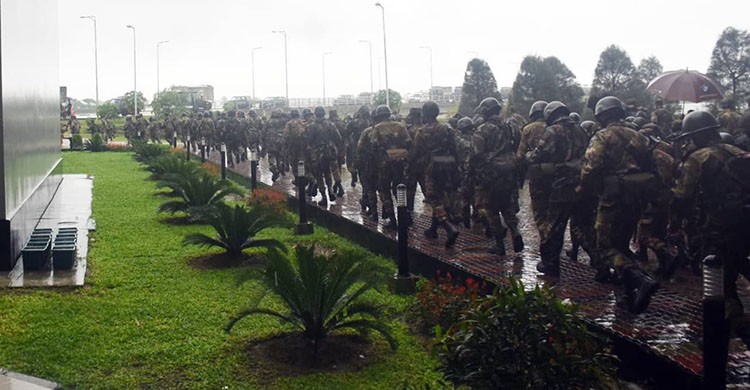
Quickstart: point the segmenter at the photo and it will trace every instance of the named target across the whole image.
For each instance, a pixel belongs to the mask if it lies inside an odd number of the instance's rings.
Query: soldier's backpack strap
[[[750,152],[741,151],[737,152],[729,148],[724,144],[716,144],[715,147],[726,155],[726,159],[723,163],[723,169],[734,182],[739,185],[744,193],[750,195]]]

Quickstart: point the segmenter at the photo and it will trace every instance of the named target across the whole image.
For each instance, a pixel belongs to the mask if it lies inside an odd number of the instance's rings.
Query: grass
[[[150,388],[249,389],[257,388],[342,389],[394,389],[406,382],[418,386],[435,381],[440,376],[434,370],[437,364],[399,318],[391,322],[400,348],[392,353],[383,339],[373,335],[374,345],[370,364],[356,372],[322,372],[291,377],[268,377],[267,370],[249,368],[248,343],[286,331],[276,320],[261,316],[244,319],[229,335],[223,331],[229,319],[261,298],[264,290],[256,280],[238,286],[236,282],[245,270],[236,268],[197,270],[189,265],[189,260],[207,252],[197,247],[181,245],[183,235],[192,232],[212,233],[207,226],[176,226],[163,223],[155,211],[164,198],[156,196],[153,182],[146,181],[148,174],[133,161],[130,153],[97,153],[71,152],[63,155],[66,173],[85,173],[94,176],[93,216],[97,222],[97,230],[91,237],[87,286],[79,289],[4,289],[0,294],[0,367],[58,382],[69,388],[96,389]],[[375,256],[316,226],[315,236],[299,238],[286,229],[274,229],[263,234],[290,243],[315,241],[331,247],[359,249],[368,256]],[[369,296],[383,303],[396,317],[412,299],[374,291]],[[266,296],[260,306],[275,307],[279,303]]]

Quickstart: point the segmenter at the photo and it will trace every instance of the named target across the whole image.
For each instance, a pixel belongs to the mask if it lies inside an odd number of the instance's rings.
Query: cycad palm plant
[[[196,162],[191,161],[172,155],[168,154],[166,155],[160,156],[150,161],[145,169],[151,173],[151,179],[158,180],[164,179],[169,175],[185,176],[197,174],[200,168]]]
[[[169,212],[173,214],[180,211],[192,214],[199,213],[206,207],[220,203],[227,195],[242,195],[243,191],[228,181],[218,179],[205,172],[199,170],[193,173],[181,174],[167,174],[157,186],[161,188],[169,188],[174,196],[179,198],[162,203],[159,208],[159,212]]]
[[[241,313],[229,323],[226,330],[230,331],[239,320],[250,315],[262,314],[276,317],[300,330],[303,336],[311,340],[314,346],[314,353],[317,355],[319,341],[334,331],[342,329],[353,329],[361,332],[373,330],[384,336],[393,349],[397,344],[382,319],[382,313],[377,305],[362,300],[362,295],[373,287],[381,268],[365,258],[352,252],[341,253],[335,252],[329,255],[315,254],[315,246],[307,247],[297,245],[291,257],[278,252],[271,252],[264,273],[263,281],[269,290],[281,298],[287,310],[283,312],[262,308],[253,308]]]
[[[183,239],[184,244],[223,248],[231,258],[240,258],[244,249],[256,247],[281,250],[286,253],[286,247],[279,241],[275,239],[259,239],[255,237],[262,231],[267,228],[286,225],[286,221],[277,214],[268,212],[260,208],[249,208],[239,204],[231,206],[221,202],[204,209],[196,215],[199,220],[212,226],[216,232],[216,237],[198,233],[189,234]]]

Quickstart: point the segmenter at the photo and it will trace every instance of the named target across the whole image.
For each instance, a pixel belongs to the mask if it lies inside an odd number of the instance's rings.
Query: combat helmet
[[[291,119],[292,117],[294,119],[299,118],[300,114],[299,110],[297,109],[293,109],[289,112]]]
[[[580,123],[581,122],[581,118],[579,113],[575,112],[571,112],[568,117],[576,123]]]
[[[724,132],[720,132],[719,135],[721,139],[721,143],[732,145],[735,145],[735,140],[732,134]]]
[[[587,120],[580,123],[580,126],[587,134],[592,135],[596,130],[597,124],[593,121]]]
[[[318,106],[314,108],[314,114],[316,118],[321,118],[325,117],[326,111],[324,110],[326,109],[321,106]]]
[[[597,120],[604,125],[606,124],[606,120],[619,120],[625,118],[626,116],[625,110],[622,101],[616,97],[612,96],[607,96],[602,98],[596,103],[594,113]]]
[[[569,118],[570,111],[565,104],[559,101],[553,101],[546,105],[544,112],[544,118],[547,125],[552,125],[563,119]]]
[[[543,118],[544,116],[544,110],[548,103],[548,102],[541,100],[537,101],[532,104],[529,113],[529,118],[532,120],[538,120]]]
[[[713,115],[706,111],[693,111],[685,116],[682,122],[682,134],[676,139],[680,139],[692,136],[702,132],[711,131],[715,132],[718,136],[718,128],[720,127],[717,121]]]
[[[302,111],[302,114],[303,118],[309,117],[309,116],[313,115],[313,111],[308,108],[304,108]]]
[[[439,114],[439,107],[436,103],[432,101],[427,101],[429,102],[424,103],[421,110],[422,117],[427,120],[432,120],[436,119]]]
[[[649,120],[643,117],[636,117],[632,122],[639,130],[641,129],[650,122]]]
[[[501,111],[502,107],[501,103],[497,99],[493,97],[489,97],[484,99],[483,99],[475,110],[478,115],[486,116],[497,115]]]
[[[473,120],[469,117],[464,117],[460,119],[459,119],[457,123],[457,126],[458,130],[463,131],[469,130],[469,129],[473,128],[474,124]]]
[[[373,119],[378,120],[384,120],[390,117],[392,113],[390,108],[386,105],[379,105],[379,107],[378,105],[374,111],[373,118]]]

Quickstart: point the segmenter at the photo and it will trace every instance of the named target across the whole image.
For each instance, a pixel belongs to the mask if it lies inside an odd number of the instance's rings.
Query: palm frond
[[[278,318],[283,321],[291,324],[295,326],[295,327],[299,327],[298,323],[293,318],[270,309],[256,308],[252,308],[244,311],[240,313],[229,322],[229,324],[225,328],[225,330],[228,334],[236,324],[238,322],[242,319],[248,316],[260,314],[272,316]]]
[[[330,331],[341,329],[352,329],[360,331],[365,330],[374,330],[383,336],[393,350],[397,349],[398,345],[397,341],[392,335],[389,328],[379,321],[367,319],[353,319],[355,320],[346,321],[341,323]]]
[[[218,247],[222,248],[227,249],[225,245],[222,241],[212,238],[204,234],[197,233],[193,233],[185,236],[183,240],[183,244],[188,245],[196,245],[204,247]]]

